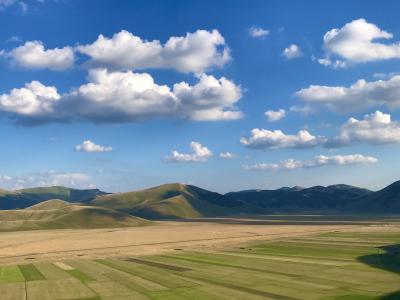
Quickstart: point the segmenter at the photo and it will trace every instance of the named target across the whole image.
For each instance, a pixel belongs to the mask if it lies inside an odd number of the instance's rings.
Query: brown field
[[[373,227],[359,224],[347,225],[338,224],[314,225],[283,225],[279,224],[275,225],[267,224],[254,225],[254,223],[239,222],[239,224],[228,224],[203,221],[201,222],[182,222],[164,221],[156,222],[150,226],[112,229],[68,230],[51,230],[8,232],[0,233],[0,264],[6,264],[24,261],[61,260],[76,258],[100,258],[113,256],[142,255],[154,255],[169,251],[190,250],[216,250],[250,242],[275,239],[285,237],[298,236],[312,233],[359,228],[365,228],[362,230],[372,230],[379,227]],[[384,227],[386,231],[391,227]]]
[[[6,300],[52,300],[56,299],[115,300],[141,299],[145,300],[226,299],[326,300],[385,300],[400,299],[399,283],[400,267],[400,223],[398,218],[380,218],[376,219],[332,217],[304,216],[266,216],[251,220],[243,218],[207,219],[192,221],[169,221],[155,222],[151,225],[129,228],[46,230],[7,232],[0,233],[0,298]]]

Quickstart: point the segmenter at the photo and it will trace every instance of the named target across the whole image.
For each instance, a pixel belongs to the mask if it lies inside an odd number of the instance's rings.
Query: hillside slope
[[[130,214],[152,219],[185,218],[212,217],[239,213],[248,210],[248,207],[240,201],[234,199],[230,199],[220,194],[212,192],[193,186],[175,183],[173,184],[167,184],[152,188],[134,192],[122,193],[100,196],[90,203],[93,205],[110,208],[130,213]]]
[[[126,227],[138,226],[148,224],[149,221],[120,212],[115,211],[111,209],[72,204],[61,200],[48,200],[41,203],[25,209],[17,210],[0,211],[0,231],[30,230],[43,229],[76,229]]]

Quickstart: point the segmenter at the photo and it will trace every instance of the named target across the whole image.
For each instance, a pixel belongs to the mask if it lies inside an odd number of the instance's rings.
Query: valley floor
[[[339,229],[344,229],[358,225],[261,225],[247,224],[243,221],[239,224],[226,224],[207,222],[184,222],[160,221],[148,226],[105,229],[90,229],[86,230],[78,229],[24,231],[0,233],[0,263],[10,263],[31,260],[61,259],[72,258],[96,258],[125,255],[142,255],[159,254],[176,249],[195,250],[207,250],[220,249],[256,240],[267,240],[289,236],[294,236]]]
[[[309,225],[261,225],[247,224],[244,220],[234,222],[230,220],[214,222],[158,222],[150,226],[115,229],[63,230],[0,233],[0,299],[102,299],[106,300],[149,299],[273,299],[284,300],[307,299],[361,300],[384,299],[400,299],[400,223],[393,221],[349,224]]]

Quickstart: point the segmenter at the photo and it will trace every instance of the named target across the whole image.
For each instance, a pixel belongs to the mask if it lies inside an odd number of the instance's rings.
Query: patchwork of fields
[[[338,231],[314,234],[300,237],[289,237],[217,252],[176,251],[162,255],[103,259],[80,259],[46,262],[34,262],[16,265],[4,265],[0,267],[0,296],[2,300],[28,299],[33,300],[60,299],[114,299],[118,300],[133,299],[276,299],[280,300],[303,299],[365,300],[378,299],[400,299],[400,228],[381,231],[377,230],[356,232]]]

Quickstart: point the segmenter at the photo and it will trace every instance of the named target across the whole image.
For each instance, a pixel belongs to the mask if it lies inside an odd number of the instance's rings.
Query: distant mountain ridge
[[[87,203],[89,202],[98,196],[108,194],[97,189],[88,189],[82,190],[59,186],[54,186],[52,187],[40,187],[24,189],[13,191],[0,190],[0,210],[9,209],[22,209],[34,205],[43,201],[54,199],[58,199],[74,203]]]
[[[295,187],[291,188],[281,188],[273,190],[242,191],[236,192],[231,192],[224,195],[230,198],[243,201],[263,208],[267,213],[282,212],[311,211],[320,212],[324,211],[327,212],[341,211],[350,207],[352,203],[358,202],[374,193],[369,190],[348,185],[340,184],[336,185],[331,185],[326,187],[322,186],[315,186],[308,188]]]
[[[42,187],[10,191],[0,190],[0,210],[24,208],[52,199],[59,199],[71,203],[77,203],[114,210],[123,213],[150,219],[167,219],[212,217],[245,214],[258,214],[291,213],[301,212],[326,214],[333,213],[361,213],[400,214],[400,180],[376,192],[370,190],[349,185],[341,184],[326,186],[315,186],[307,188],[297,186],[291,187],[284,187],[273,190],[264,190],[256,189],[228,193],[224,195],[206,190],[195,186],[176,183],[167,184],[147,189],[130,192],[109,194],[96,189],[81,190],[63,187]],[[56,204],[62,206],[62,202]]]

